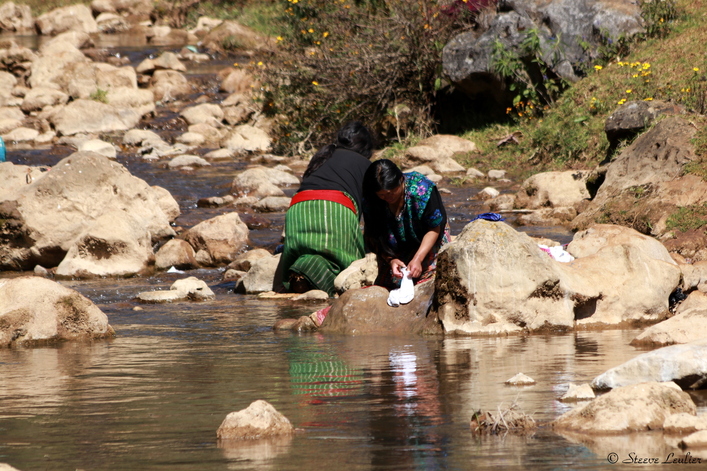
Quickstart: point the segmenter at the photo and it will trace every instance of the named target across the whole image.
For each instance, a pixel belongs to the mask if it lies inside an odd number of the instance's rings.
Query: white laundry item
[[[550,255],[554,260],[565,263],[573,261],[575,258],[570,254],[564,250],[563,246],[557,246],[549,247],[545,245],[539,244],[539,248]]]
[[[402,304],[406,304],[412,301],[414,297],[414,286],[412,278],[407,268],[402,268],[401,271],[403,275],[400,288],[390,291],[387,302],[389,306],[396,307]]]

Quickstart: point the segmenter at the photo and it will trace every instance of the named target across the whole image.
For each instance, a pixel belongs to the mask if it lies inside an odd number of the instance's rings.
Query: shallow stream
[[[304,305],[233,293],[233,284],[221,283],[222,271],[213,269],[119,280],[61,281],[94,301],[107,315],[118,336],[111,340],[33,348],[0,349],[0,461],[22,470],[290,470],[319,469],[373,470],[562,469],[613,469],[608,453],[617,453],[620,461],[636,458],[685,458],[685,454],[659,433],[597,439],[556,435],[547,426],[527,435],[473,436],[468,423],[475,410],[490,411],[515,406],[544,425],[570,408],[557,400],[571,383],[582,383],[640,353],[628,344],[639,333],[635,330],[614,330],[493,338],[345,337],[317,334],[276,333],[271,328],[278,319],[308,314],[323,305]],[[163,162],[143,162],[139,157],[120,153],[117,159],[139,178],[168,189],[179,202],[183,213],[176,223],[184,228],[229,210],[197,208],[198,198],[224,195],[243,163],[223,162],[190,173],[167,169]],[[267,400],[299,430],[291,439],[237,443],[218,443],[215,432],[227,414],[244,408],[257,399]],[[132,298],[141,291],[168,288],[175,279],[192,275],[205,280],[218,295],[213,302],[139,305]],[[453,235],[484,208],[470,198],[481,188],[469,185],[455,186],[446,181],[439,185],[451,191],[442,195],[450,214]],[[21,164],[53,165],[72,149],[24,149],[8,145],[8,160]],[[271,249],[278,244],[284,214],[267,214],[271,226],[251,232],[251,245]],[[518,228],[566,243],[572,235],[560,227]],[[520,371],[538,381],[534,386],[512,387],[503,383]],[[693,396],[702,413],[707,405],[707,397],[696,392]],[[651,467],[674,469],[674,465],[660,464]]]

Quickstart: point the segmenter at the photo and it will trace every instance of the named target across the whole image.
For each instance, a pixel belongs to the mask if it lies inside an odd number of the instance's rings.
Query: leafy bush
[[[343,123],[352,119],[359,119],[370,125],[387,140],[400,140],[411,133],[422,137],[433,132],[435,125],[432,112],[436,94],[443,86],[441,51],[452,34],[465,26],[473,18],[474,10],[452,11],[429,0],[280,0],[284,10],[280,20],[284,30],[277,40],[283,52],[259,69],[267,110],[275,117],[277,140],[280,144],[279,152],[301,153],[319,145]],[[472,3],[480,8],[487,3],[482,0]]]

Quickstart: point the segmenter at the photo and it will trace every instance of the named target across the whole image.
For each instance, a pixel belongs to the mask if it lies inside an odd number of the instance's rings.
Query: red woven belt
[[[290,207],[299,202],[314,200],[324,200],[334,202],[343,205],[351,210],[357,215],[356,207],[352,200],[343,192],[336,190],[305,190],[297,193],[293,196],[290,203]]]

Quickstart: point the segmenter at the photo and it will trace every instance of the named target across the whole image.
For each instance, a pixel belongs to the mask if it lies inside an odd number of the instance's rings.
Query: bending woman
[[[372,134],[362,123],[355,121],[347,124],[338,131],[336,142],[321,149],[313,156],[304,174],[300,188],[292,199],[285,218],[285,233],[284,248],[275,278],[274,289],[301,292],[316,288],[334,295],[334,278],[353,262],[365,256],[363,240],[359,224],[362,201],[362,183],[365,172],[369,166],[373,148]]]
[[[436,266],[436,257],[440,248],[450,240],[450,235],[445,208],[435,184],[418,172],[403,173],[391,160],[383,159],[372,163],[366,172],[363,185],[364,201],[364,238],[370,249],[377,254],[379,273],[376,283],[389,289],[397,288],[402,277],[401,268],[407,267],[413,279],[419,282],[430,278],[434,273]]]

